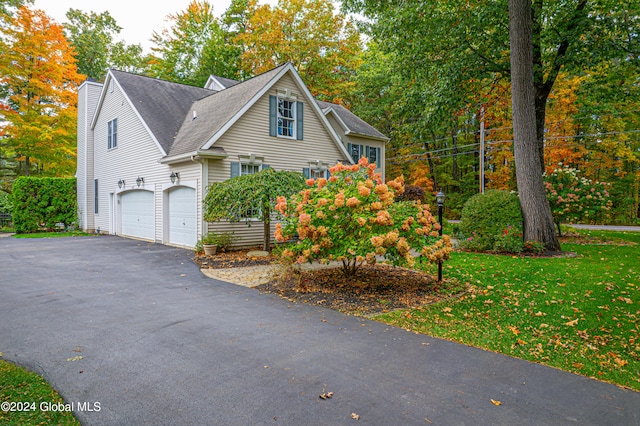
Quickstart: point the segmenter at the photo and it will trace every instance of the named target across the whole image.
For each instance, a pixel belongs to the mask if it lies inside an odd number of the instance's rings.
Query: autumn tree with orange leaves
[[[6,138],[9,148],[20,163],[21,172],[27,175],[36,173],[51,176],[72,176],[75,170],[76,152],[76,91],[84,76],[78,74],[72,48],[65,38],[62,26],[52,21],[43,11],[32,9],[22,6],[1,30],[0,43],[0,90],[0,134]]]
[[[244,28],[236,37],[236,42],[243,47],[241,65],[247,73],[259,74],[288,62],[294,65],[314,96],[321,100],[339,103],[344,103],[345,95],[352,90],[353,83],[352,78],[360,63],[361,44],[360,35],[354,24],[343,15],[335,12],[333,4],[330,0],[279,0],[277,6],[258,5],[256,0],[249,0],[247,4],[248,20]]]

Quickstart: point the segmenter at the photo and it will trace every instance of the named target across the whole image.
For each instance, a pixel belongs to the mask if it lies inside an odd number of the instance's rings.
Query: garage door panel
[[[123,193],[121,197],[121,207],[122,227],[121,231],[123,235],[147,239],[151,240],[155,240],[155,219],[154,192],[139,190]]]
[[[172,244],[194,247],[197,239],[197,217],[196,194],[195,189],[187,187],[180,187],[170,191],[168,195],[169,201],[169,242]]]

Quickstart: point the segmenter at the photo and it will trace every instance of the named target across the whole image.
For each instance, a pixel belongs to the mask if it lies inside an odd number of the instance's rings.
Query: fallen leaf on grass
[[[70,362],[77,361],[83,359],[83,356],[77,356],[73,357],[66,359],[66,361]]]
[[[494,405],[499,406],[501,405],[501,402],[493,399],[490,400]]]
[[[451,312],[452,310],[452,308],[450,307],[444,307],[442,311],[446,313]]]
[[[574,326],[578,323],[579,319],[575,319],[575,320],[570,321],[564,324],[565,325],[570,326]]]
[[[628,304],[632,304],[633,303],[631,299],[625,297],[619,296],[617,299],[617,300],[622,301]]]

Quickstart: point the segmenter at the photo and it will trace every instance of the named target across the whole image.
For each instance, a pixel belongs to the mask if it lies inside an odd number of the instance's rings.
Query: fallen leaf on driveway
[[[352,413],[351,416],[352,419],[359,420],[360,416],[358,414],[354,413]]]
[[[77,361],[83,359],[83,356],[76,356],[74,357],[69,358],[65,361],[72,361],[70,362],[74,361]]]
[[[501,402],[493,399],[491,399],[491,401],[494,405],[499,406],[501,405]]]

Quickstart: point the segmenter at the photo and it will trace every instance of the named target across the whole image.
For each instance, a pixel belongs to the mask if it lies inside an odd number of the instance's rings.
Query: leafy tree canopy
[[[77,72],[73,49],[64,36],[62,27],[49,19],[45,13],[39,10],[32,10],[23,6],[17,12],[10,25],[2,29],[0,40],[0,88],[0,133],[7,138],[9,148],[22,164],[25,176],[35,170],[46,175],[71,176],[75,169],[76,122],[76,106],[77,88],[84,77]]]
[[[237,60],[238,52],[237,47],[230,43],[220,21],[214,14],[213,6],[207,0],[193,0],[185,10],[168,16],[168,21],[172,23],[171,27],[160,32],[154,32],[152,40],[155,45],[152,49],[154,53],[151,65],[151,73],[155,77],[197,86],[203,86],[211,74],[228,78],[238,78]]]
[[[242,66],[245,72],[258,74],[288,62],[292,62],[313,94],[321,100],[343,103],[346,95],[353,89],[353,76],[361,62],[360,56],[361,48],[360,34],[353,23],[342,14],[336,13],[332,2],[328,0],[280,0],[274,8],[268,5],[257,6],[257,0],[246,1],[248,17],[241,20],[243,26],[236,38],[236,43],[242,47]]]
[[[125,71],[143,73],[146,67],[141,45],[128,45],[122,41],[115,41],[115,37],[120,33],[121,29],[108,11],[98,14],[94,12],[86,13],[76,9],[70,9],[66,15],[69,21],[65,26],[66,35],[76,52],[79,72],[97,80],[103,80],[109,68],[115,68]]]

